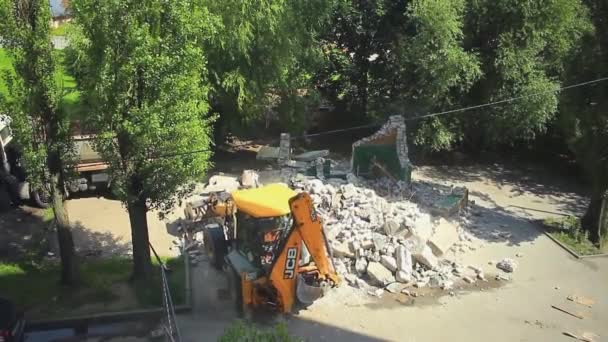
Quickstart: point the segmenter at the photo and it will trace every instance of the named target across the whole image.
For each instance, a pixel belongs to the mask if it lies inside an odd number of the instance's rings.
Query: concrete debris
[[[396,272],[397,270],[397,263],[394,257],[393,257],[389,255],[382,255],[381,258],[381,264],[392,272]]]
[[[410,291],[407,289],[403,289],[401,292],[402,294],[406,294],[404,295],[410,296]]]
[[[384,289],[382,288],[378,288],[380,289],[373,289],[368,290],[368,294],[369,294],[376,297],[381,298],[384,293]]]
[[[242,187],[247,188],[256,188],[260,186],[259,178],[259,174],[256,171],[252,170],[245,170],[242,172],[241,179],[241,183]]]
[[[485,274],[484,276],[483,272],[479,272],[481,273],[477,273],[477,279],[481,280],[482,281],[486,281]]]
[[[328,178],[324,180],[298,174],[290,179],[292,188],[310,192],[317,212],[323,222],[326,236],[332,246],[334,259],[339,274],[348,274],[348,281],[353,287],[369,290],[369,286],[383,287],[396,281],[399,285],[414,284],[419,287],[431,286],[449,290],[454,285],[451,279],[464,276],[464,267],[438,258],[459,239],[464,241],[471,238],[460,228],[467,225],[461,220],[457,223],[444,219],[433,220],[429,214],[421,209],[417,203],[411,202],[402,195],[408,191],[410,185],[406,182],[383,178],[371,180],[360,179],[351,174],[346,175],[347,180],[336,178]]]
[[[499,269],[503,270],[504,272],[511,273],[514,271],[517,266],[514,260],[508,258],[504,258],[504,259],[497,263],[496,266]]]
[[[468,267],[472,270],[477,274],[479,274],[483,272],[481,268],[477,267],[478,266],[469,265]]]
[[[418,253],[413,254],[414,259],[419,263],[425,266],[430,269],[433,269],[437,267],[438,260],[432,252],[431,248],[427,246],[426,246]]]
[[[358,279],[356,275],[352,274],[346,274],[344,277],[351,286],[356,286],[356,280]]]
[[[516,257],[520,258],[524,256],[523,253],[516,253]]]
[[[413,261],[411,252],[403,245],[398,245],[395,250],[395,254],[397,265],[397,269],[409,275],[411,275],[413,267]]]
[[[355,269],[358,275],[362,275],[366,273],[367,271],[368,263],[366,258],[362,257],[360,257],[355,263]]]
[[[392,272],[381,264],[377,262],[370,262],[367,269],[367,274],[368,274],[373,284],[380,286],[384,286],[394,281],[394,278]]]
[[[441,218],[438,225],[436,226],[433,234],[430,238],[428,242],[429,246],[433,249],[434,254],[437,256],[441,256],[451,248],[455,243],[459,241],[458,225],[452,223],[448,221],[443,218]]]
[[[455,283],[451,280],[447,280],[446,282],[445,280],[441,286],[441,289],[444,290],[451,290],[453,288],[454,284]]]
[[[356,256],[355,255],[351,250],[347,242],[342,242],[344,243],[337,243],[332,245],[333,251],[333,253],[335,257],[340,257],[353,258]]]
[[[472,278],[468,276],[464,276],[462,279],[466,282],[470,284],[475,282],[476,281]]]
[[[406,273],[406,272],[402,270],[398,270],[396,273],[395,277],[398,282],[403,283],[407,283],[411,282],[412,278],[412,277],[411,273]]]
[[[355,281],[356,287],[360,289],[367,289],[369,286],[365,281],[359,278],[358,277]]]
[[[510,279],[510,277],[500,274],[499,274],[495,276],[495,280],[500,281],[509,281]]]
[[[394,294],[399,293],[408,285],[396,282],[390,284],[385,287],[386,291],[387,291]]]

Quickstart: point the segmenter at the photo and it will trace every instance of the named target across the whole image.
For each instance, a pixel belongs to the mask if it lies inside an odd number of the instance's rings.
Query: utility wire
[[[574,84],[568,86],[560,87],[554,90],[550,90],[528,94],[493,102],[473,106],[450,110],[434,113],[413,117],[408,118],[404,119],[409,121],[414,120],[445,115],[453,113],[466,111],[495,105],[510,102],[529,97],[536,96],[549,93],[553,93],[564,90],[587,85],[597,83],[608,80],[608,77],[607,77],[597,79],[580,83]]]
[[[550,93],[554,93],[560,91],[588,85],[597,83],[607,81],[608,77],[604,77],[588,81],[557,88],[557,89],[533,93],[496,101],[478,105],[455,109],[418,116],[405,118],[406,121],[420,120],[425,118],[441,116],[454,113],[467,111],[475,109],[487,107],[510,102],[529,97]],[[380,127],[383,124],[370,124],[368,125],[356,126],[342,129],[338,129],[316,133],[308,134],[292,137],[289,139],[291,140],[321,136],[368,128]],[[165,154],[151,157],[150,159],[159,159],[168,158],[199,153],[212,152],[214,150],[206,149],[202,149],[176,153]],[[232,145],[232,147],[248,146],[247,142],[242,144]],[[267,141],[268,143],[279,141],[279,138]]]

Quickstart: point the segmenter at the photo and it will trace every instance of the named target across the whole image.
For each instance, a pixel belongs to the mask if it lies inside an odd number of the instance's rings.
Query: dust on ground
[[[455,294],[435,289],[421,289],[417,297],[385,293],[379,300],[346,285],[295,314],[284,318],[291,334],[313,341],[432,341],[437,340],[466,341],[570,341],[563,331],[590,331],[604,337],[608,336],[608,329],[604,323],[608,317],[608,303],[605,286],[608,282],[608,258],[576,260],[545,236],[531,220],[556,215],[582,214],[587,201],[576,181],[552,176],[552,171],[538,167],[531,172],[497,164],[477,164],[475,165],[442,167],[428,166],[417,168],[413,175],[414,182],[424,181],[437,187],[466,186],[470,192],[470,211],[468,229],[472,239],[452,249],[447,257],[464,265],[472,265],[481,268],[489,281],[476,283],[452,290]],[[213,282],[205,282],[213,271],[204,267],[199,271],[193,269],[195,308],[194,315],[180,317],[183,341],[199,341],[202,333],[213,341],[237,316],[230,303],[218,300],[215,289],[223,286],[221,275],[216,274]],[[517,262],[517,267],[507,281],[493,279],[492,274],[501,272],[496,267],[496,261],[509,257]],[[574,293],[596,299],[596,304],[591,308],[577,308],[565,298]],[[586,319],[580,320],[553,309],[552,304],[575,311],[586,310]],[[226,317],[217,317],[220,311]]]

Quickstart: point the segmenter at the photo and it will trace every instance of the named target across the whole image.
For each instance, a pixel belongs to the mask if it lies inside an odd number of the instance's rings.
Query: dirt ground
[[[605,322],[608,317],[608,258],[596,258],[577,260],[546,237],[531,220],[557,215],[581,213],[586,204],[577,187],[568,184],[566,180],[549,176],[541,172],[517,171],[497,165],[476,165],[464,167],[419,167],[413,175],[414,181],[424,180],[439,185],[463,185],[469,187],[472,203],[471,233],[474,237],[464,253],[457,251],[447,257],[465,264],[482,267],[487,278],[500,272],[490,263],[508,257],[516,260],[518,266],[508,282],[480,283],[467,289],[456,289],[454,295],[431,293],[412,300],[404,295],[388,296],[378,299],[361,294],[345,285],[318,301],[308,308],[284,319],[291,333],[311,341],[566,341],[573,339],[562,334],[568,332],[580,335],[585,332],[597,334],[601,340],[608,338],[608,331]],[[215,340],[236,316],[230,301],[218,299],[218,290],[225,286],[225,278],[203,264],[193,269],[193,281],[195,310],[193,315],[180,316],[180,324],[184,341]],[[585,296],[596,301],[591,308],[566,300],[569,295]],[[552,305],[582,315],[582,320],[554,309]]]
[[[465,186],[470,190],[471,210],[476,214],[471,217],[473,241],[464,246],[466,253],[457,252],[449,257],[466,265],[475,265],[483,268],[488,278],[499,270],[487,263],[507,257],[515,259],[518,264],[511,281],[498,284],[482,284],[477,288],[455,290],[455,296],[434,294],[416,298],[413,302],[404,295],[376,299],[357,294],[345,285],[305,310],[284,319],[293,334],[311,341],[429,341],[439,340],[472,341],[570,341],[562,332],[591,332],[601,336],[600,340],[608,338],[608,328],[604,323],[608,318],[608,258],[575,259],[545,236],[532,221],[550,216],[581,213],[587,203],[578,185],[565,178],[554,175],[552,170],[520,169],[494,164],[443,167],[429,166],[416,168],[413,177],[414,181],[426,181],[442,186],[448,185]],[[102,249],[104,253],[129,254],[130,232],[127,213],[119,202],[101,198],[85,198],[68,201],[70,220],[76,225],[76,245],[82,251]],[[194,314],[179,316],[183,341],[215,340],[236,317],[231,300],[218,300],[218,290],[226,287],[225,277],[202,264],[193,269]],[[174,255],[173,242],[175,238],[166,227],[182,214],[178,209],[167,221],[160,221],[155,213],[149,213],[150,240],[160,255]],[[566,297],[573,294],[592,298],[596,302],[591,309],[568,301]],[[22,222],[16,217],[2,215],[2,226],[19,226]],[[584,318],[579,319],[554,309],[552,305],[583,314]],[[273,179],[272,173],[261,181]]]

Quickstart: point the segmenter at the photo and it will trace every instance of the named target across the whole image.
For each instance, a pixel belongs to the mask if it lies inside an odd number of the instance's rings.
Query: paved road
[[[464,264],[481,266],[489,277],[498,270],[487,262],[508,257],[518,260],[518,267],[512,276],[512,280],[496,289],[456,291],[456,297],[444,296],[434,300],[424,299],[412,305],[403,305],[393,300],[377,300],[358,295],[347,287],[343,287],[305,310],[286,319],[290,332],[311,341],[507,341],[573,341],[562,333],[566,331],[575,333],[592,332],[606,339],[608,335],[608,302],[606,292],[608,288],[608,258],[576,260],[544,235],[530,220],[555,213],[574,213],[584,207],[584,200],[574,191],[560,192],[559,188],[539,180],[516,181],[502,177],[503,172],[494,171],[489,167],[474,173],[462,169],[459,176],[446,177],[437,169],[423,169],[413,175],[415,179],[441,183],[466,184],[471,192],[476,216],[471,217],[473,241],[464,246],[468,251],[452,253],[449,257]],[[217,291],[226,286],[222,276],[201,265],[193,271],[196,310],[193,315],[179,317],[184,341],[201,341],[201,336],[213,341],[236,317],[229,301],[218,300]],[[565,298],[570,294],[582,295],[596,300],[593,308],[588,308],[569,301]],[[551,308],[552,304],[584,315],[585,319],[578,319]],[[496,233],[510,233],[509,238],[495,239]]]

